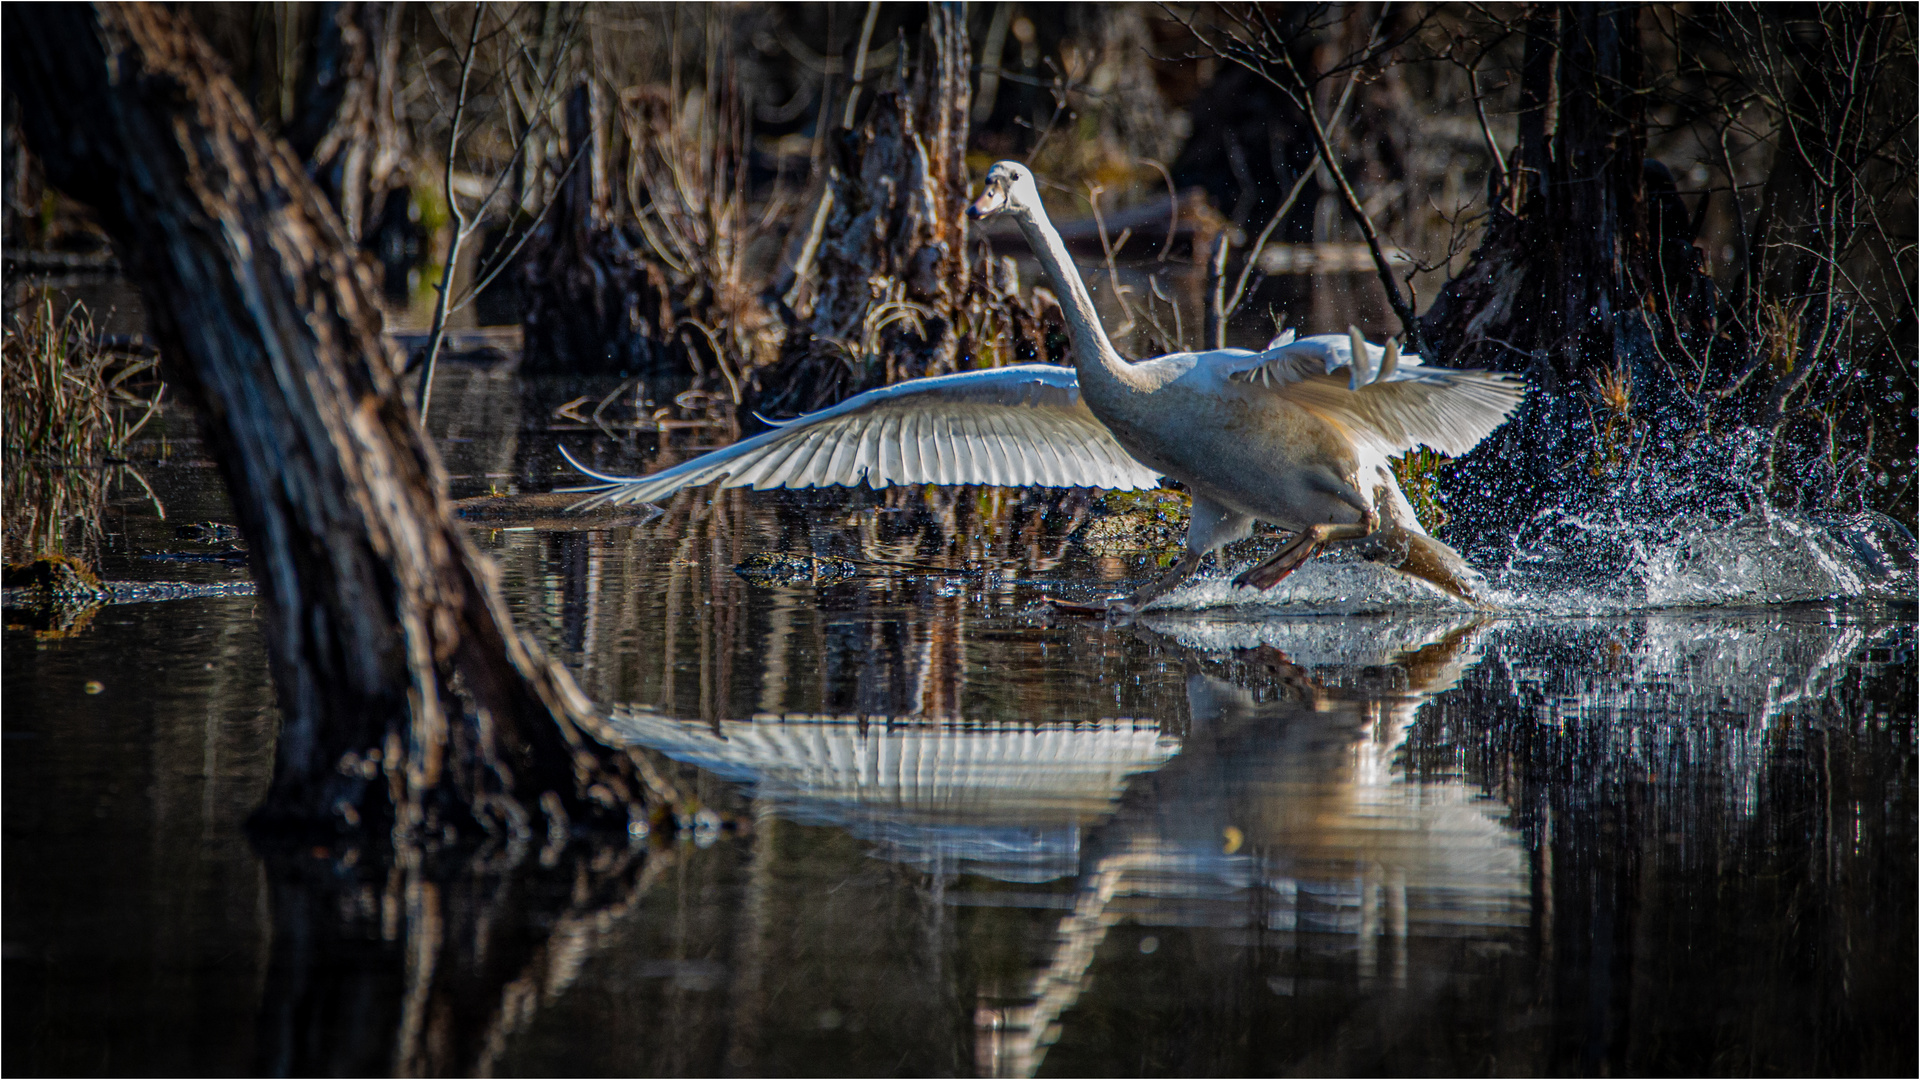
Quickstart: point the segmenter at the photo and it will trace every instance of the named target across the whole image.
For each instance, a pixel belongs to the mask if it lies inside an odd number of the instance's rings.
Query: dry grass
[[[1591,374],[1591,397],[1587,404],[1595,448],[1589,462],[1589,472],[1596,479],[1616,473],[1635,456],[1645,425],[1635,414],[1634,390],[1631,371],[1624,366],[1609,366]]]
[[[1766,365],[1777,381],[1791,374],[1802,351],[1802,337],[1807,301],[1791,305],[1775,301],[1763,302],[1759,312],[1760,330],[1758,348]]]
[[[155,415],[165,386],[146,399],[134,395],[126,384],[154,368],[155,360],[104,347],[87,310],[78,302],[57,314],[52,298],[46,297],[14,315],[0,332],[0,406],[0,434],[4,447],[4,558],[11,564],[44,555],[70,555],[92,562],[96,557],[107,492],[114,482],[132,478],[153,498],[142,477],[121,458],[128,443]],[[157,498],[153,506],[165,517]]]
[[[1430,534],[1434,533],[1449,521],[1450,517],[1440,502],[1442,472],[1451,461],[1448,457],[1426,448],[1419,448],[1402,455],[1391,463],[1397,480],[1421,524]]]
[[[747,128],[744,106],[732,80],[709,86],[709,94],[690,94],[677,99],[660,88],[631,88],[621,95],[619,117],[631,149],[626,170],[627,196],[646,246],[665,267],[685,308],[677,321],[700,336],[685,336],[698,373],[716,391],[725,390],[737,405],[745,372],[778,356],[780,328],[758,295],[762,287],[749,264],[754,246],[786,212],[787,204],[779,192],[757,213],[749,213],[746,182]]]

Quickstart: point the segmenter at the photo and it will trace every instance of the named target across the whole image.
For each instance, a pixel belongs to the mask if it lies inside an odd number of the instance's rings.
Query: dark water
[[[1885,601],[1579,614],[1567,596],[1530,614],[1492,617],[1431,606],[1342,615],[1260,612],[1151,613],[1132,626],[1050,621],[1032,613],[1043,593],[1144,574],[1139,556],[1096,556],[1068,538],[1081,503],[968,488],[951,492],[684,495],[656,522],[595,531],[475,530],[501,564],[516,617],[709,814],[675,839],[509,871],[481,866],[365,868],[331,855],[263,862],[240,829],[268,780],[275,710],[249,598],[112,606],[66,641],[5,633],[5,1061],[9,1073],[1035,1074],[1506,1073],[1910,1074],[1916,1070],[1914,607]],[[504,374],[457,368],[435,395],[456,495],[552,486],[558,436],[619,467],[649,457],[652,444],[547,432]],[[146,471],[171,512],[164,524],[131,498],[115,517],[112,577],[217,581],[245,572],[139,558],[170,547],[173,522],[224,517],[212,471],[177,437],[173,461]],[[732,568],[762,550],[853,558],[860,572],[839,584],[765,588]]]

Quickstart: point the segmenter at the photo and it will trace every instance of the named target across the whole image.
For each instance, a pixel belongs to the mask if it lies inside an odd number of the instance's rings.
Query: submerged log
[[[567,673],[514,631],[490,563],[472,547],[444,500],[445,475],[397,389],[368,265],[292,152],[267,136],[207,45],[179,15],[157,5],[9,5],[4,12],[5,79],[21,103],[21,125],[53,183],[93,207],[142,291],[162,350],[178,362],[246,536],[282,715],[273,782],[257,823],[423,844],[488,833],[512,843],[585,825],[623,831],[647,813],[642,765],[594,740],[600,725]]]

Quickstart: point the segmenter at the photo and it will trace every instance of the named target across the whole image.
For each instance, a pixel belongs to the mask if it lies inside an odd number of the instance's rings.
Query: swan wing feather
[[[1030,364],[916,380],[874,390],[660,472],[641,477],[614,476],[590,470],[566,454],[568,462],[597,483],[569,490],[586,495],[575,509],[660,501],[681,489],[718,482],[720,486],[787,487],[1044,482],[1050,486],[1137,489],[1155,487],[1160,474],[1131,459],[1083,403],[1073,369],[1050,365]]]
[[[1417,355],[1403,354],[1392,368],[1384,366],[1385,348],[1367,343],[1364,356],[1356,356],[1350,335],[1319,335],[1301,338],[1257,354],[1217,355],[1228,379],[1271,390],[1298,403],[1321,410],[1378,437],[1383,453],[1399,454],[1423,445],[1453,457],[1468,452],[1509,417],[1524,399],[1527,387],[1519,377],[1503,373],[1426,366]]]

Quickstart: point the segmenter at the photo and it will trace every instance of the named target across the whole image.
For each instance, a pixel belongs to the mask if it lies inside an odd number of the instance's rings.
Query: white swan
[[[1371,557],[1470,600],[1478,576],[1452,549],[1425,534],[1397,483],[1388,461],[1420,445],[1457,456],[1472,448],[1516,409],[1526,390],[1510,375],[1423,366],[1417,357],[1365,343],[1358,334],[1278,338],[1263,352],[1234,349],[1172,354],[1134,364],[1122,359],[1104,334],[1085,285],[1044,212],[1031,172],[1015,162],[993,165],[969,217],[1008,215],[1019,225],[1060,295],[1076,368],[1031,364],[915,380],[874,390],[662,472],[638,478],[608,476],[568,461],[597,481],[579,507],[657,500],[687,486],[810,487],[938,483],[1146,489],[1166,475],[1187,485],[1193,501],[1185,554],[1162,578],[1110,608],[1134,611],[1191,575],[1208,552],[1249,535],[1256,518],[1296,533],[1276,555],[1236,577],[1235,585],[1270,588],[1327,543],[1368,539]]]

